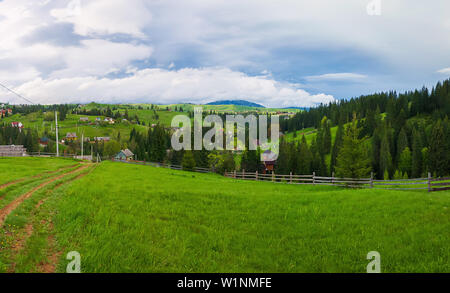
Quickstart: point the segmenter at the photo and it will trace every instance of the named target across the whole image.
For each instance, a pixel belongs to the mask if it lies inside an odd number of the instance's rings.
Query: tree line
[[[348,128],[354,128],[352,134],[357,133],[357,138],[361,143],[360,154],[353,153],[365,161],[369,161],[369,171],[373,171],[378,179],[403,178],[416,178],[426,176],[429,171],[435,176],[442,176],[450,174],[450,124],[448,118],[450,111],[450,79],[438,84],[429,91],[425,88],[400,94],[393,92],[376,94],[320,106],[297,114],[291,119],[281,121],[281,128],[288,131],[294,131],[308,127],[314,127],[318,129],[317,134],[308,146],[304,137],[299,143],[291,143],[281,140],[280,154],[277,171],[284,172],[291,170],[296,173],[310,174],[312,172],[325,176],[329,175],[339,170],[338,166],[345,157],[339,157],[341,152],[350,151],[344,148]],[[333,144],[330,138],[330,127],[338,125],[336,135]]]

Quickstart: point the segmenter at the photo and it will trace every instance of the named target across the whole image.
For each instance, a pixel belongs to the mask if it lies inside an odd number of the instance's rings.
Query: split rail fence
[[[288,175],[274,174],[276,173],[267,174],[263,174],[256,172],[246,172],[244,170],[240,172],[235,171],[231,172],[225,172],[225,176],[231,178],[244,180],[267,181],[278,183],[298,184],[321,185],[333,186],[351,188],[371,188],[380,189],[403,190],[426,190],[430,192],[435,191],[450,190],[450,177],[446,178],[432,178],[430,173],[427,178],[404,179],[384,180],[375,180],[372,173],[370,178],[344,178],[332,176],[333,177],[317,176],[316,177],[315,172],[311,175],[295,175],[291,173]]]
[[[430,173],[427,178],[384,180],[375,180],[372,173],[371,178],[340,178],[333,175],[332,177],[316,176],[314,171],[312,175],[296,175],[291,173],[288,175],[277,174],[273,173],[269,174],[264,174],[257,172],[245,172],[245,170],[239,172],[235,170],[232,172],[225,172],[225,177],[243,180],[266,181],[277,183],[298,184],[321,185],[354,188],[370,188],[381,189],[404,190],[428,190],[428,192],[446,190],[450,190],[450,177],[446,178],[432,178]],[[126,161],[122,160],[121,161],[112,159],[112,161],[133,164],[167,168],[178,170],[183,170],[182,166],[163,163],[150,162],[130,160]],[[191,171],[203,173],[216,173],[208,168],[197,168]]]

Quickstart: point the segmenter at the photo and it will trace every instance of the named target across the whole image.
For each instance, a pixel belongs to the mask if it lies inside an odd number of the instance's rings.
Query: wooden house
[[[116,160],[125,160],[130,161],[128,160],[133,160],[134,156],[134,154],[128,149],[124,149],[126,150],[121,150],[115,157]]]
[[[267,150],[263,152],[261,160],[264,165],[264,174],[268,173],[272,173],[276,164],[277,156],[276,154],[269,150]]]
[[[78,139],[77,134],[75,133],[67,133],[66,136],[66,140],[69,141],[74,141]]]

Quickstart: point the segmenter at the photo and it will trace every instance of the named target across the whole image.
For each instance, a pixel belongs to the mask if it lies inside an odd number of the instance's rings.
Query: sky
[[[413,0],[199,0],[0,0],[0,83],[36,103],[46,104],[61,103],[88,103],[93,101],[105,103],[205,103],[218,100],[243,99],[270,107],[308,107],[341,99],[388,90],[405,91],[432,85],[450,77],[450,0],[423,1]],[[27,102],[0,87],[0,101],[18,104]]]

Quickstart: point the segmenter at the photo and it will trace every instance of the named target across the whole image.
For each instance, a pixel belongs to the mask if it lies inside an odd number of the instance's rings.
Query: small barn
[[[134,155],[129,149],[124,149],[126,150],[121,150],[115,157],[116,160],[128,160],[128,161],[133,159]]]

